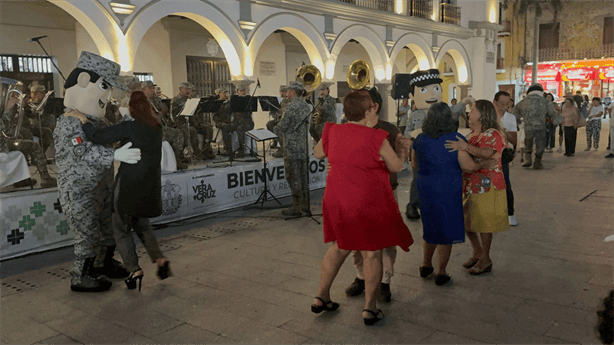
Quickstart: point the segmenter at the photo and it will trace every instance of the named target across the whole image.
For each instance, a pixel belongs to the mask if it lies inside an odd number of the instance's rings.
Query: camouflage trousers
[[[45,153],[50,146],[53,145],[53,134],[51,129],[45,127],[31,126],[33,127],[28,127],[24,128],[30,132],[32,136],[38,137],[42,147],[43,153]]]
[[[79,284],[83,266],[87,258],[95,258],[94,267],[102,267],[106,254],[106,247],[115,246],[112,223],[112,189],[107,177],[93,188],[80,186],[76,183],[69,191],[64,191],[66,193],[62,206],[70,228],[75,233],[74,250],[75,255],[73,276],[75,284]],[[110,173],[110,180],[114,177]]]
[[[308,198],[307,194],[309,191],[308,181],[309,175],[305,160],[297,160],[284,158],[284,166],[286,179],[290,185],[293,199],[293,206],[298,207],[301,211],[305,211],[309,209]],[[294,199],[297,198],[298,204],[294,206]]]
[[[46,156],[38,143],[30,140],[17,139],[19,140],[8,141],[7,143],[9,151],[18,151],[22,152],[25,156],[29,156],[31,159],[33,164],[35,164],[42,175],[48,175]]]
[[[266,127],[269,131],[273,132],[273,129],[279,122],[275,120],[271,120],[267,122]],[[274,147],[278,145],[276,144],[279,143],[280,148],[282,151],[283,153],[283,140],[280,138],[274,140],[272,145],[270,146]]]
[[[535,158],[540,160],[545,150],[546,144],[546,133],[545,129],[536,129],[534,130],[525,131],[525,153],[527,157],[531,157],[533,150],[533,146],[535,143]]]
[[[187,124],[184,124],[176,128],[178,129],[182,132],[184,136],[184,139],[183,146],[185,149],[190,143],[194,151],[198,151],[198,134],[197,129],[192,126],[190,126],[189,131],[188,133],[188,129]]]
[[[178,129],[164,126],[162,128],[162,141],[167,141],[171,146],[174,152],[176,157],[178,158],[182,156],[183,147],[184,143],[184,135],[182,131]]]
[[[235,130],[238,135],[238,140],[240,145],[244,145],[245,141],[245,133],[250,130],[254,128],[254,123],[250,121],[246,121],[237,125],[238,124],[234,124],[224,125],[222,130],[223,136],[223,140],[225,144],[225,148],[231,148],[231,142],[232,134]]]

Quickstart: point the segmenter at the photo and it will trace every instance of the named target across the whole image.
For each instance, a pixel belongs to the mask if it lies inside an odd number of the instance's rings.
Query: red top
[[[505,147],[505,142],[500,132],[494,129],[489,129],[477,136],[473,131],[469,134],[469,139],[468,143],[479,148],[490,147],[496,150],[499,154],[497,158],[498,162],[494,169],[480,169],[475,172],[470,174],[466,173],[463,174],[464,185],[463,190],[465,194],[481,194],[489,191],[492,184],[497,191],[506,189],[505,179],[502,170],[501,156],[500,154]],[[480,162],[482,158],[474,158],[475,162]]]
[[[397,245],[401,247],[404,251],[408,251],[413,239],[402,218],[389,181],[389,171],[380,156],[379,152],[388,135],[385,131],[371,128],[352,123],[342,124],[327,123],[322,134],[323,149],[329,161],[331,168],[328,174],[323,204],[324,243],[335,241],[340,249],[373,251]]]

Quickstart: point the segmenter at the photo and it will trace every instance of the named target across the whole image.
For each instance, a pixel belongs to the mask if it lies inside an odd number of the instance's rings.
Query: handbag
[[[578,119],[577,126],[578,128],[583,127],[584,127],[588,124],[587,123],[586,119],[582,116],[578,116],[579,120]]]
[[[515,157],[516,153],[514,149],[507,147],[509,148],[505,148],[502,150],[501,161],[505,163],[509,163],[513,161]]]

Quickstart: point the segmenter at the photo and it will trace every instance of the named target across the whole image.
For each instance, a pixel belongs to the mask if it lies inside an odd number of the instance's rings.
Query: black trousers
[[[509,177],[509,163],[502,162],[502,165],[504,177],[506,185],[507,206],[508,210],[508,216],[513,216],[514,214],[514,196],[511,185]]]
[[[571,126],[565,126],[564,129],[565,150],[565,154],[569,155],[570,154],[574,154],[576,145],[577,130],[575,127]]]

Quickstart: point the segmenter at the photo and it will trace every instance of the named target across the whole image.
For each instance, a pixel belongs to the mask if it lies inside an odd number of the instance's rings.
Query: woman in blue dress
[[[434,272],[436,273],[435,283],[440,286],[450,281],[450,277],[446,272],[446,267],[451,254],[452,244],[463,243],[465,231],[463,213],[462,172],[472,172],[477,170],[483,165],[493,164],[489,160],[477,164],[468,153],[463,151],[450,152],[445,146],[446,140],[466,139],[457,132],[458,124],[453,118],[449,106],[444,103],[436,103],[430,107],[422,127],[422,133],[415,139],[411,153],[411,161],[414,168],[418,167],[417,186],[420,199],[423,228],[423,263],[419,270],[422,278],[426,278]],[[438,252],[438,260],[437,271],[433,266],[432,259],[436,248]]]

